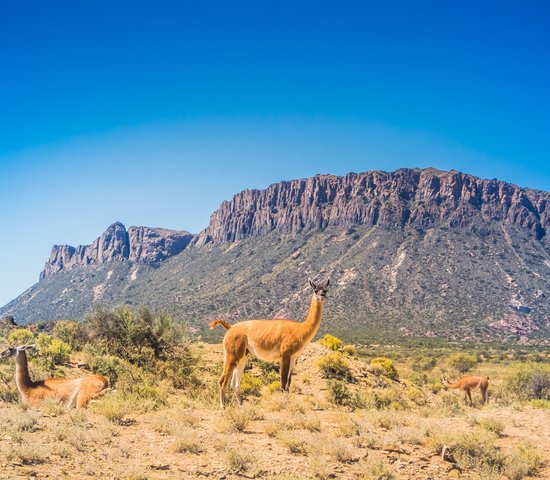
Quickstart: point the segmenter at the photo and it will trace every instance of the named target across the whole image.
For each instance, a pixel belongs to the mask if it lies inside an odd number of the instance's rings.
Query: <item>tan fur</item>
[[[216,319],[216,320],[211,321],[209,325],[210,329],[214,329],[217,325],[221,325],[227,330],[229,330],[231,328],[231,324],[225,321],[220,319]]]
[[[211,329],[220,324],[228,330],[223,340],[225,359],[223,372],[219,380],[220,392],[220,406],[224,407],[224,394],[227,385],[232,378],[232,384],[238,403],[241,404],[240,385],[248,353],[253,354],[264,361],[280,363],[281,388],[286,392],[290,385],[293,367],[296,359],[316,334],[320,325],[324,302],[324,296],[328,287],[328,280],[323,291],[323,295],[313,294],[309,311],[304,323],[290,320],[253,320],[241,322],[231,325],[219,320],[214,320],[211,324]],[[312,287],[316,288],[312,282]]]
[[[449,382],[444,378],[442,379],[442,383],[449,388],[456,389],[462,389],[465,393],[465,400],[469,399],[471,405],[473,405],[471,390],[476,388],[480,388],[482,399],[482,403],[488,402],[488,397],[487,392],[489,384],[489,376],[465,376],[455,382]]]
[[[37,406],[44,400],[48,398],[56,399],[67,405],[68,408],[74,407],[79,408],[85,407],[89,401],[98,396],[108,387],[108,380],[104,377],[100,375],[96,375],[72,379],[58,378],[50,378],[38,381],[32,381],[29,374],[27,357],[25,351],[19,351],[15,357],[16,365],[16,383],[22,400],[33,406]]]

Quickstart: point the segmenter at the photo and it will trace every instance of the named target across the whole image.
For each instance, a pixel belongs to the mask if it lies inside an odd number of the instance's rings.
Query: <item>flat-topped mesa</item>
[[[212,214],[209,225],[196,239],[196,244],[230,242],[272,231],[295,234],[303,230],[323,229],[334,226],[373,225],[389,227],[415,227],[428,228],[435,225],[465,227],[473,230],[481,230],[494,223],[513,224],[539,239],[544,237],[550,224],[550,193],[522,188],[499,180],[485,180],[455,171],[447,172],[429,168],[425,169],[401,169],[393,172],[373,171],[358,174],[352,173],[342,177],[331,175],[319,175],[306,179],[287,181],[273,184],[264,190],[246,190],[234,196],[232,200],[223,202],[218,210]]]
[[[98,238],[92,244],[75,247],[67,245],[54,245],[49,259],[40,275],[41,280],[54,273],[64,270],[68,270],[82,266],[127,260],[138,263],[152,263],[159,262],[179,253],[186,248],[195,235],[185,231],[178,231],[158,228],[140,227],[129,227],[127,231],[125,227],[121,222],[115,222]]]

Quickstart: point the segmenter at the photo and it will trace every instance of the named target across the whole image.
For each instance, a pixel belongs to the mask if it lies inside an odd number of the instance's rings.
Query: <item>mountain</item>
[[[82,317],[95,304],[128,303],[166,310],[202,331],[208,319],[222,317],[232,321],[248,318],[275,317],[303,318],[308,305],[307,277],[332,277],[323,328],[355,339],[376,336],[417,335],[467,340],[516,341],[550,344],[550,240],[550,193],[528,189],[497,180],[484,180],[456,171],[445,172],[434,169],[402,169],[391,173],[375,171],[343,176],[319,175],[306,179],[276,183],[263,190],[245,190],[224,203],[212,215],[208,227],[197,235],[143,227],[128,228],[117,222],[88,247],[54,247],[39,282],[3,308],[0,314],[12,314],[19,322]]]
[[[99,237],[90,245],[74,247],[69,245],[54,245],[49,259],[40,275],[41,280],[60,271],[118,261],[127,260],[133,263],[145,263],[149,264],[159,262],[179,253],[187,246],[194,236],[188,232],[146,227],[131,227],[127,230],[121,222],[115,222]]]

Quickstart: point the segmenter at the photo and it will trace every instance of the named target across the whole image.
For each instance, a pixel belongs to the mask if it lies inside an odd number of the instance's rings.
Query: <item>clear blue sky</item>
[[[7,302],[35,282],[53,243],[89,243],[113,221],[199,231],[222,200],[246,187],[264,187],[275,181],[328,172],[334,173],[419,166],[454,168],[485,177],[502,179],[550,191],[550,3],[545,1],[315,2],[133,2],[93,1],[3,2],[0,26],[0,305]]]

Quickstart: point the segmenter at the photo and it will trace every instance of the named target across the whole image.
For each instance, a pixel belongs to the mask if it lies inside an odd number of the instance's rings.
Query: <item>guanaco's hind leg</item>
[[[284,357],[281,359],[280,372],[281,387],[283,391],[288,391],[289,384],[289,380],[291,369],[291,358],[288,357]]]
[[[480,387],[482,399],[482,403],[484,404],[487,403],[488,399],[488,393],[487,395],[488,385],[486,386],[482,386]]]
[[[295,364],[295,359],[292,359],[290,363],[289,372],[288,374],[287,389],[290,389],[293,372]]]
[[[223,372],[219,380],[219,393],[220,407],[224,409],[225,390],[229,381],[232,377],[234,371],[236,367],[236,363],[226,361]]]
[[[246,366],[247,360],[246,354],[239,362],[233,372],[232,377],[232,384],[234,391],[236,399],[239,405],[242,405],[242,397],[240,391],[240,386],[242,379],[243,373]]]
[[[220,392],[220,405],[222,409],[224,406],[225,394],[225,390],[229,382],[233,377],[234,370],[237,368],[243,358],[246,360],[247,342],[246,337],[240,337],[231,336],[231,332],[230,330],[224,339],[224,347],[225,355],[224,370],[219,380]]]

